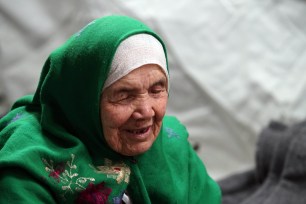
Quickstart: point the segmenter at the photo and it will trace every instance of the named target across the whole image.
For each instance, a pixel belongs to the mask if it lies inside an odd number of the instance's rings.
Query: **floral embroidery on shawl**
[[[95,185],[92,183],[90,183],[86,189],[80,193],[76,201],[77,204],[102,204],[107,203],[108,197],[112,191],[113,190],[104,186],[105,183],[103,181],[102,183]]]
[[[8,125],[18,120],[23,117],[23,114],[22,113],[18,113],[5,125]]]
[[[21,118],[22,116],[22,114],[21,113],[17,113],[13,119],[10,121],[13,122]]]
[[[129,183],[129,179],[131,171],[129,167],[124,163],[122,162],[115,164],[113,164],[111,160],[107,159],[105,159],[105,165],[103,166],[96,166],[98,167],[90,166],[96,171],[94,172],[99,173],[106,174],[108,178],[112,178],[116,180],[119,185],[123,180],[125,183]]]
[[[180,137],[181,136],[177,133],[171,128],[166,127],[165,129],[168,135],[168,138],[174,138],[179,139]]]
[[[75,155],[71,153],[71,161],[63,162],[56,164],[55,165],[53,160],[49,160],[49,161],[43,158],[42,160],[45,165],[45,170],[49,173],[49,177],[51,177],[61,185],[61,189],[65,192],[62,195],[65,200],[66,193],[67,194],[72,194],[76,192],[79,192],[85,189],[86,189],[87,184],[95,181],[95,179],[93,178],[84,177],[80,177],[78,173],[76,173],[77,171],[77,167],[74,163]]]
[[[95,178],[85,177],[81,177],[77,172],[77,167],[74,163],[75,155],[71,153],[71,160],[65,162],[61,162],[56,164],[53,160],[48,160],[43,158],[42,160],[45,165],[45,171],[49,173],[49,177],[53,178],[60,185],[63,192],[62,196],[65,201],[66,199],[65,195],[70,194],[79,193],[79,195],[76,202],[79,203],[99,204],[107,202],[108,197],[113,189],[105,187],[105,181],[95,185]],[[129,166],[122,162],[113,164],[111,160],[105,158],[105,166],[99,166],[95,167],[92,165],[90,165],[94,171],[99,174],[105,174],[109,178],[115,179],[119,185],[122,182],[128,183],[131,172]],[[122,196],[123,192],[112,202],[116,203],[120,203]]]

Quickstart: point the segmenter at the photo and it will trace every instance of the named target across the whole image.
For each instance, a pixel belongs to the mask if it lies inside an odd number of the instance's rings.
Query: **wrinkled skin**
[[[165,114],[168,97],[168,83],[167,78],[159,66],[154,64],[146,64],[134,70],[114,83],[103,91],[101,98],[100,108],[101,112],[101,118],[104,136],[107,143],[113,150],[123,155],[130,156],[134,156],[145,152],[151,147],[158,135],[162,124],[162,120]]]

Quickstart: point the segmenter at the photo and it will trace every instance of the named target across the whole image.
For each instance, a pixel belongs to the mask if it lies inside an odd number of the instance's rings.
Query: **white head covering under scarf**
[[[108,77],[104,85],[103,90],[108,87],[121,78],[128,74],[132,71],[144,65],[149,64],[158,64],[167,77],[168,81],[168,85],[167,90],[169,89],[169,74],[168,74],[166,58],[164,50],[160,42],[156,38],[151,35],[147,34],[138,34],[129,37],[120,43],[117,49],[112,62]]]

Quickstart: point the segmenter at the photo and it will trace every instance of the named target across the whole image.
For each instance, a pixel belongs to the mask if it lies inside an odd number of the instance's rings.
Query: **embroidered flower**
[[[95,185],[93,183],[89,183],[88,187],[83,191],[80,193],[76,201],[77,204],[102,204],[107,203],[108,198],[112,190],[113,189],[105,187],[105,183],[103,181],[102,183]]]
[[[166,127],[165,129],[168,135],[168,138],[174,138],[179,139],[180,137],[180,135],[178,134],[171,128]]]
[[[119,184],[124,181],[125,183],[129,183],[129,179],[131,172],[130,168],[124,163],[123,162],[117,163],[112,163],[112,161],[108,159],[105,159],[105,165],[103,166],[99,166],[93,167],[95,166],[90,165],[95,171],[97,173],[102,174],[106,174],[108,178],[111,178],[116,180],[118,184]]]
[[[60,182],[60,176],[65,170],[65,163],[61,163],[59,164],[55,167],[55,168],[51,170],[49,176],[55,178],[53,179],[57,180],[57,182]]]
[[[62,162],[55,164],[53,160],[48,160],[43,158],[42,160],[45,165],[45,168],[46,172],[49,172],[49,177],[53,178],[54,180],[58,182],[63,192],[63,194],[61,195],[64,200],[66,200],[66,196],[70,194],[70,195],[75,193],[76,192],[80,192],[85,189],[85,186],[89,183],[95,182],[95,178],[88,177],[84,177],[80,176],[78,172],[78,168],[74,163],[75,155],[71,153],[71,159],[70,161]]]
[[[6,124],[8,125],[18,120],[23,117],[23,114],[19,113],[18,113]]]
[[[17,120],[21,118],[22,114],[18,113],[16,115],[12,120],[12,122]]]
[[[96,185],[93,183],[97,180],[92,177],[84,177],[80,175],[80,172],[78,172],[78,167],[75,163],[75,155],[71,153],[71,159],[67,161],[61,162],[55,162],[51,159],[42,158],[42,160],[45,165],[45,171],[49,173],[49,177],[53,179],[56,182],[63,193],[60,194],[61,198],[65,201],[76,194],[80,194],[76,202],[79,203],[93,203],[95,204],[106,203],[110,194],[112,189],[104,186],[105,182]],[[98,174],[105,174],[107,178],[110,178],[116,180],[118,184],[123,183],[129,183],[129,179],[131,171],[129,167],[123,162],[115,163],[108,159],[105,159],[105,166],[98,166],[96,167],[90,164],[89,165],[94,170],[92,171]],[[112,202],[116,203],[120,203],[122,198],[122,194]]]

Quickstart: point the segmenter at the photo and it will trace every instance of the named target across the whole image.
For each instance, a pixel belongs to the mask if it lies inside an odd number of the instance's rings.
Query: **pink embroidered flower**
[[[59,182],[60,182],[60,178],[59,178],[61,173],[63,173],[65,169],[65,164],[63,163],[61,163],[57,165],[54,170],[50,172],[49,176],[55,179]]]
[[[108,197],[110,194],[112,190],[111,188],[108,188],[103,185],[105,184],[103,181],[102,183],[95,185],[92,183],[90,183],[86,189],[80,193],[76,201],[77,204],[103,204],[107,203]]]

